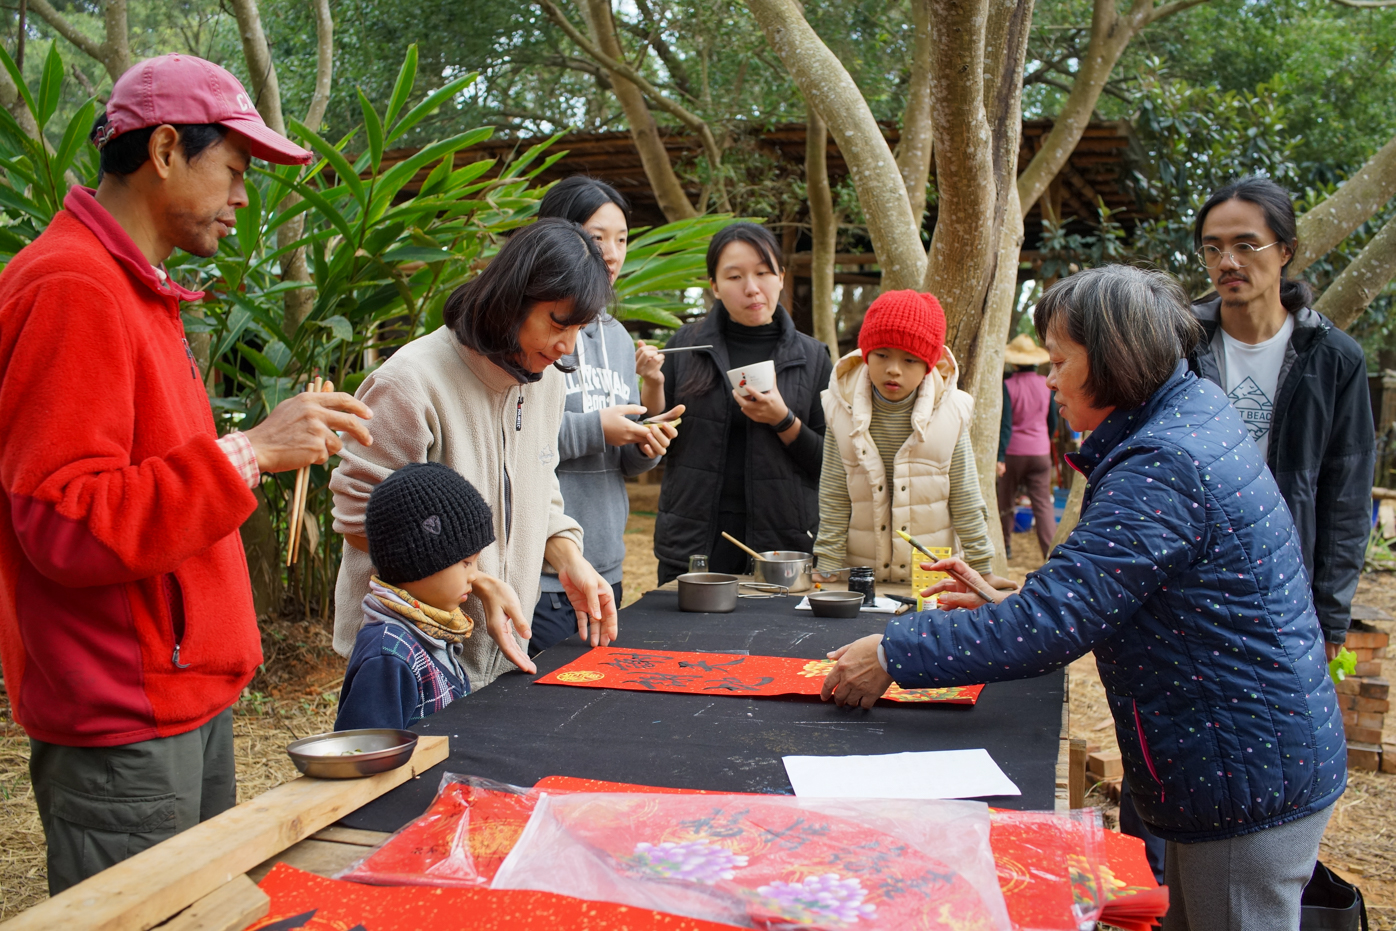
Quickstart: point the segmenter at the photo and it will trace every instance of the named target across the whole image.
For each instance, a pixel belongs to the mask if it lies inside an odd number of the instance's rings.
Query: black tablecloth
[[[342,823],[353,828],[392,832],[421,814],[433,799],[442,772],[476,775],[526,787],[549,775],[737,792],[791,793],[781,757],[790,754],[831,755],[985,748],[1022,791],[1022,796],[985,799],[1001,808],[1052,809],[1065,673],[1060,671],[1039,678],[987,685],[975,707],[881,702],[871,711],[843,709],[805,697],[755,698],[642,692],[532,684],[532,676],[512,672],[414,727],[422,735],[450,735],[449,760],[346,817]],[[830,649],[886,627],[886,615],[864,615],[852,620],[825,620],[794,610],[798,598],[742,599],[733,614],[679,613],[676,593],[654,591],[620,613],[620,647],[820,658]],[[574,637],[536,657],[540,676],[572,661],[587,649]]]

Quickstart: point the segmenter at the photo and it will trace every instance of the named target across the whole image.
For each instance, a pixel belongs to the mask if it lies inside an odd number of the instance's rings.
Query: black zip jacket
[[[747,422],[747,459],[745,471],[747,544],[757,551],[788,550],[811,552],[819,521],[818,491],[825,421],[820,396],[833,370],[827,346],[796,330],[788,312],[778,307],[774,318],[781,330],[773,355],[777,386],[788,407],[802,421],[802,432],[788,448],[770,426],[749,421],[732,398],[726,372],[730,367],[724,330],[729,315],[718,301],[704,319],[681,327],[667,346],[712,345],[711,349],[672,354],[665,361],[665,408],[685,403],[682,426],[666,454],[655,534],[655,547],[661,584],[684,572],[689,555],[712,553],[718,534],[718,514],[725,473],[728,422],[734,416]]]
[[[1377,451],[1364,354],[1359,344],[1320,313],[1306,307],[1294,314],[1294,328],[1280,373],[1266,461],[1294,518],[1316,609],[1328,643],[1343,643],[1350,624],[1350,607],[1363,565],[1371,524],[1371,492]],[[1206,332],[1206,338],[1189,359],[1193,372],[1225,388],[1220,335],[1220,297],[1193,305],[1193,311]]]

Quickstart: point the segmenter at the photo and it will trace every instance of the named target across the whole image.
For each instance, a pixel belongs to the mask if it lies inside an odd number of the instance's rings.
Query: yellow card
[[[912,586],[917,598],[917,610],[923,610],[925,601],[920,594],[925,589],[939,581],[949,577],[946,573],[929,571],[922,568],[920,563],[931,561],[918,551],[913,550],[913,559]],[[927,547],[935,556],[936,560],[947,559],[953,554],[950,547]]]

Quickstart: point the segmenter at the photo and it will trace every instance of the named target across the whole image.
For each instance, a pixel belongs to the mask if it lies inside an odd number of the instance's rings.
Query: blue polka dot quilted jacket
[[[1112,712],[1127,777],[1139,813],[1157,834],[1173,841],[1196,842],[1238,836],[1298,819],[1332,804],[1345,788],[1347,749],[1295,528],[1279,490],[1237,414],[1217,386],[1194,377],[1183,364],[1141,409],[1112,413],[1070,460],[1088,479],[1079,525],[1016,596],[974,611],[926,611],[892,619],[883,640],[890,672],[903,688],[950,686],[1047,674],[1093,649]]]

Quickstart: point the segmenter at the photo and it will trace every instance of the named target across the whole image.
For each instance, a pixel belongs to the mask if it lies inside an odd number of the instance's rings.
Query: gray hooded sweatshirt
[[[625,551],[624,534],[630,507],[624,478],[651,470],[660,460],[646,458],[634,444],[616,448],[605,443],[599,412],[606,407],[641,403],[634,363],[635,346],[621,322],[607,314],[579,332],[574,354],[563,358],[561,362],[577,370],[564,376],[566,386],[565,407],[558,442],[559,461],[556,469],[566,514],[581,524],[584,534],[586,559],[610,585],[621,581]],[[562,592],[562,587],[556,575],[546,572],[541,579],[542,592]]]

